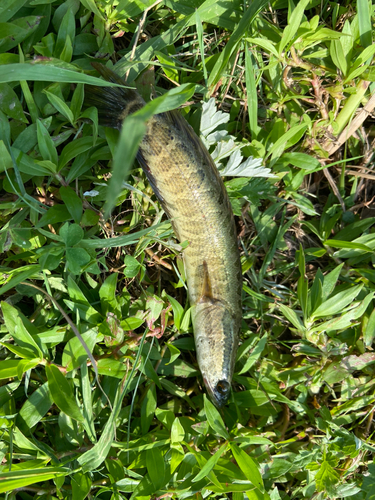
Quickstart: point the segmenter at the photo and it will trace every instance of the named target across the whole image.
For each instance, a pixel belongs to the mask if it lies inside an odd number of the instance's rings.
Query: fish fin
[[[100,124],[106,126],[113,128],[120,129],[123,121],[125,117],[143,107],[145,103],[136,90],[130,88],[120,87],[104,87],[85,85],[85,98],[84,103],[86,107],[93,106],[97,108],[99,120]],[[125,81],[118,75],[110,69],[99,63],[93,61],[92,66],[103,76],[105,80],[125,86]]]
[[[216,302],[216,300],[213,296],[210,277],[208,272],[208,268],[207,263],[204,259],[202,267],[203,267],[203,283],[201,295],[198,300],[197,302],[200,303],[212,303]]]

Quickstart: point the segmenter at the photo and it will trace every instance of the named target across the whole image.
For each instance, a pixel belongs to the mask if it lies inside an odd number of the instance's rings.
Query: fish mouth
[[[203,377],[204,382],[208,393],[212,401],[217,408],[222,408],[228,400],[230,395],[231,388],[231,384],[225,379],[220,380],[214,385],[211,384],[206,377]]]

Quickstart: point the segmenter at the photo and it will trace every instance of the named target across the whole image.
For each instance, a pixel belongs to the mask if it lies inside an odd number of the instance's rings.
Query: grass
[[[373,173],[374,145],[372,125],[375,47],[372,43],[373,7],[369,2],[266,1],[212,1],[9,0],[0,3],[0,124],[1,218],[0,437],[0,496],[5,499],[195,499],[272,500],[333,499],[370,500],[375,498],[374,433],[375,374],[374,251]],[[178,107],[209,148],[222,173],[235,212],[242,251],[243,287],[242,333],[230,402],[220,413],[207,399],[196,361],[180,246],[139,165],[128,162],[128,181],[121,158],[133,149],[150,114]],[[150,102],[121,135],[98,124],[97,109],[84,107],[85,84],[103,84],[90,62],[110,62]]]

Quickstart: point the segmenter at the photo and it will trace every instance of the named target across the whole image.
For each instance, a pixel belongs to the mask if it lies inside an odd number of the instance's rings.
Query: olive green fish
[[[147,124],[147,131],[141,143],[137,157],[155,193],[171,221],[175,233],[180,242],[188,240],[189,244],[183,252],[198,362],[208,393],[216,406],[221,407],[229,397],[236,355],[241,319],[241,295],[242,285],[240,260],[234,219],[229,199],[222,180],[210,155],[191,127],[178,112],[167,112],[152,117]],[[116,87],[86,87],[86,104],[98,107],[100,122],[104,125],[120,129],[124,118],[144,106],[145,102],[135,90]],[[93,63],[94,67],[108,80],[117,83],[124,83],[118,76],[106,67]]]

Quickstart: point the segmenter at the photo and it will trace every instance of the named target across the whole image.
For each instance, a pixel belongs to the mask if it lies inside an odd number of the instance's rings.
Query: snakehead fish
[[[180,242],[187,240],[189,244],[183,253],[198,362],[208,393],[216,406],[221,407],[229,398],[238,342],[238,337],[241,321],[241,291],[242,287],[240,259],[234,220],[230,203],[224,184],[210,155],[191,127],[178,112],[174,111],[155,115],[147,123],[147,131],[140,145],[137,158],[163,208],[170,219],[176,236]],[[91,87],[86,87],[85,104],[97,107],[101,124],[120,129],[125,118],[144,106],[145,102],[135,90],[117,87]],[[119,76],[100,64],[92,64],[106,80],[125,85]]]

